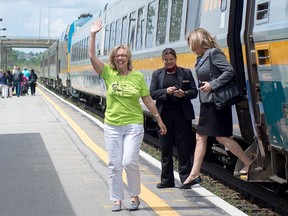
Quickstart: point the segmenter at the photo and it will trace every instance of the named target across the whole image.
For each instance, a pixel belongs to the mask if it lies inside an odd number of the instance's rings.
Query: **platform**
[[[141,151],[140,169],[141,173],[141,204],[138,211],[132,212],[125,209],[129,204],[129,197],[126,192],[122,211],[115,213],[111,211],[113,203],[109,200],[108,185],[107,153],[105,149],[101,122],[70,104],[57,97],[49,91],[38,87],[36,91],[36,96],[29,95],[4,99],[0,100],[1,119],[0,124],[0,203],[1,215],[26,216],[60,216],[65,216],[130,215],[166,215],[222,215],[245,215],[245,214],[198,185],[188,190],[181,190],[177,188],[157,189],[156,185],[160,178],[160,162]],[[178,175],[175,171],[176,182],[176,186],[180,186]]]

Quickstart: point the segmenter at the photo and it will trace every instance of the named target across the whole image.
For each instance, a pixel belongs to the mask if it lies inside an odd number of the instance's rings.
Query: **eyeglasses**
[[[125,54],[118,54],[114,56],[116,57],[114,58],[121,58],[119,57],[123,58],[126,58],[128,56]]]

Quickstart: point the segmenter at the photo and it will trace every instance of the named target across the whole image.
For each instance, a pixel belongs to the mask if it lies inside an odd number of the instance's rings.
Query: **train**
[[[284,0],[275,1],[271,0],[200,0],[196,1],[188,0],[138,0],[136,4],[135,0],[112,0],[94,17],[75,21],[64,30],[63,36],[44,52],[42,57],[40,77],[44,84],[68,96],[75,97],[91,106],[99,107],[105,110],[105,86],[102,80],[92,68],[88,55],[88,41],[92,24],[95,20],[102,19],[103,29],[97,34],[96,45],[96,53],[104,62],[108,62],[109,50],[116,45],[123,44],[129,46],[132,52],[134,69],[143,73],[149,87],[153,71],[163,66],[161,54],[164,48],[171,47],[177,51],[177,65],[191,69],[196,82],[197,78],[194,69],[194,64],[196,57],[189,49],[186,40],[187,33],[198,27],[204,28],[217,38],[218,43],[235,70],[240,87],[245,96],[244,100],[233,107],[233,136],[253,160],[247,176],[243,180],[251,182],[271,183],[288,195],[288,89],[288,56],[286,50],[288,46],[288,18],[287,14],[288,2]],[[234,159],[225,148],[209,139],[209,146],[207,150],[206,157],[225,169],[231,166],[231,174],[242,166],[241,161]],[[196,114],[196,118],[193,122],[193,130],[197,128],[200,104],[198,98],[192,101]],[[149,130],[153,118],[143,104],[145,119],[145,129]]]

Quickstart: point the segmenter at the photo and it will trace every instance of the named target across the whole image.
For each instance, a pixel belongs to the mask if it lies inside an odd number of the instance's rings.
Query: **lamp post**
[[[0,36],[1,43],[0,52],[1,52],[0,55],[1,64],[0,65],[1,69],[3,69],[4,62],[3,61],[3,51],[4,53],[3,44],[3,39],[1,38],[6,38],[6,36]],[[6,28],[1,28],[0,30],[5,31],[6,31]],[[2,17],[1,19],[0,17],[0,21],[3,21]]]
[[[0,68],[3,69],[4,62],[3,61],[3,51],[4,53],[3,45],[3,41],[6,40],[1,38],[6,38],[6,36],[0,36],[1,45],[0,43],[1,47],[0,45],[0,59],[1,61]]]

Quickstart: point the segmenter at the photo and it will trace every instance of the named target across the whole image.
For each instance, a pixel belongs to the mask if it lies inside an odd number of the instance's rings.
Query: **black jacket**
[[[192,103],[191,104],[191,99],[193,99],[197,97],[198,91],[196,87],[195,82],[190,69],[183,68],[181,67],[177,67],[176,75],[178,80],[178,85],[180,89],[187,92],[186,96],[180,99],[181,106],[184,113],[185,117],[189,120],[195,119],[195,115]],[[161,114],[163,107],[164,102],[167,100],[167,95],[166,90],[163,86],[164,79],[165,75],[165,68],[161,68],[153,72],[150,87],[150,92],[151,96],[155,101],[156,99],[156,106],[158,110],[159,113]]]

